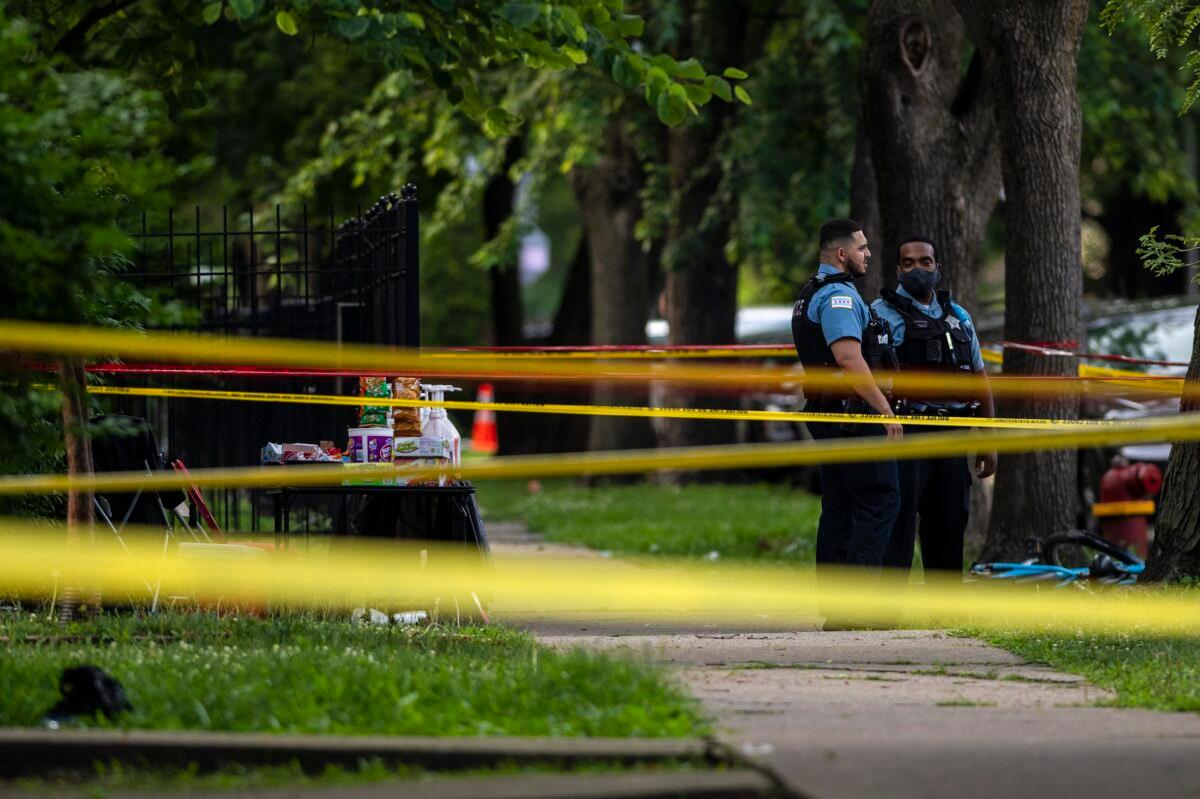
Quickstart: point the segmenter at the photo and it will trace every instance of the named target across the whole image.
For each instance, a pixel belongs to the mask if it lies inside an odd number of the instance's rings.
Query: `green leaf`
[[[484,116],[484,129],[487,134],[495,138],[511,135],[517,131],[523,120],[501,107],[494,107],[487,110]]]
[[[202,12],[202,19],[206,24],[211,25],[217,22],[221,16],[222,6],[222,2],[213,2],[206,5]]]
[[[663,54],[659,54],[651,57],[649,60],[652,66],[661,70],[667,74],[675,74],[678,64],[674,59],[667,55]]]
[[[529,2],[520,2],[510,1],[500,8],[500,14],[511,24],[515,27],[521,29],[530,27],[541,17],[541,10],[538,4]]]
[[[446,15],[452,15],[456,10],[456,0],[431,0],[433,5],[437,10]]]
[[[668,126],[673,127],[683,122],[687,115],[687,106],[686,101],[670,91],[665,91],[658,95],[656,109],[659,119]]]
[[[253,16],[255,11],[253,0],[229,0],[229,6],[239,20],[246,20]]]
[[[337,33],[346,38],[351,40],[358,39],[367,32],[370,22],[367,17],[354,17],[339,19],[334,23],[333,28]]]
[[[737,80],[747,79],[748,75],[745,71],[736,68],[730,67],[725,69],[723,73],[724,77]]]
[[[645,79],[656,97],[659,92],[666,91],[667,87],[671,83],[670,79],[664,71],[657,67],[651,67],[646,74]]]
[[[744,88],[740,86],[736,86],[734,89],[734,93],[738,100],[746,105],[752,105],[752,100]]]
[[[404,58],[410,62],[425,69],[430,69],[430,64],[418,48],[411,46],[406,46],[401,48],[401,53]]]
[[[732,101],[733,97],[731,85],[727,81],[720,77],[716,76],[708,76],[705,80],[704,85],[716,96],[726,102]]]
[[[678,63],[674,74],[678,77],[696,80],[702,80],[706,77],[706,73],[703,67],[697,59],[693,58],[689,58],[688,60]]]
[[[705,105],[711,100],[713,93],[707,88],[698,84],[687,84],[684,86],[688,99],[692,102],[698,105]]]
[[[640,17],[636,15],[626,14],[622,14],[618,20],[619,31],[622,37],[639,37],[643,35],[644,29],[644,20]]]
[[[639,84],[642,79],[642,75],[626,57],[622,55],[618,55],[614,60],[612,71],[612,76],[619,86],[630,88]]]
[[[577,66],[586,63],[588,59],[587,54],[582,50],[573,46],[567,45],[563,45],[558,49],[574,62]]]
[[[286,35],[293,36],[299,32],[295,21],[291,14],[285,10],[281,10],[276,13],[275,21],[278,28]]]

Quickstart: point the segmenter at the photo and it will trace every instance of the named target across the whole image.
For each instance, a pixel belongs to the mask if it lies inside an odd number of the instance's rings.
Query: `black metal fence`
[[[339,223],[333,210],[317,219],[305,209],[290,217],[279,206],[266,221],[252,211],[238,214],[224,208],[216,218],[198,208],[185,219],[172,210],[159,219],[143,215],[135,235],[135,264],[124,274],[159,310],[147,320],[148,327],[171,330],[199,330],[225,338],[256,336],[419,347],[419,226],[416,190],[410,185]],[[343,447],[346,428],[356,421],[354,407],[196,400],[122,398],[114,402],[114,411],[147,418],[170,459],[181,459],[190,468],[255,465],[264,443],[331,440]],[[170,385],[226,390],[354,394],[358,384],[353,378],[246,375],[242,376],[157,375],[113,378],[123,384]],[[206,492],[221,524],[232,529],[259,530],[262,514],[255,496],[245,491]]]

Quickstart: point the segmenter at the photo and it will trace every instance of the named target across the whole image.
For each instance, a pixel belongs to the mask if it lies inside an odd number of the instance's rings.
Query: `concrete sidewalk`
[[[718,634],[663,630],[650,634],[570,634],[557,627],[538,637],[553,647],[581,646],[642,656],[671,665],[680,681],[717,717],[721,739],[771,770],[797,793],[822,799],[856,799],[860,797],[1103,797],[1200,795],[1200,716],[1096,706],[1113,697],[1078,677],[1027,663],[1012,654],[977,641],[934,631],[747,633]]]
[[[1003,649],[936,631],[819,632],[819,619],[795,620],[791,632],[777,632],[778,622],[764,621],[760,629],[723,630],[718,623],[631,622],[602,612],[571,617],[510,619],[555,648],[578,646],[625,653],[667,664],[718,721],[719,738],[772,771],[794,792],[817,799],[864,799],[868,797],[1055,797],[1200,796],[1200,715],[1103,707],[1113,696],[1075,676],[1028,663]],[[537,535],[526,532],[499,545],[515,549],[540,546]]]

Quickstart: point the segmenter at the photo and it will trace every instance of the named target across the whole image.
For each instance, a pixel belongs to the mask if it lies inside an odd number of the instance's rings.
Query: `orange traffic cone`
[[[485,408],[476,410],[473,421],[471,450],[479,453],[492,454],[497,453],[498,447],[497,429],[494,411]],[[484,383],[479,386],[477,396],[477,403],[491,403],[494,398],[493,386],[489,383]]]

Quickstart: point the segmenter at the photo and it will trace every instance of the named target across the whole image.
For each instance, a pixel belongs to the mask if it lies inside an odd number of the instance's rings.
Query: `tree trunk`
[[[94,470],[90,440],[87,434],[86,377],[83,361],[77,358],[64,358],[59,363],[59,379],[62,398],[62,423],[68,475],[72,477],[91,475]],[[67,497],[67,539],[70,546],[85,547],[94,545],[93,492],[71,490]],[[68,580],[62,585],[59,619],[65,622],[74,618],[81,597],[87,597],[90,611],[95,611],[99,597],[85,593],[83,588]]]
[[[886,283],[883,273],[887,268],[887,259],[882,258],[883,250],[874,250],[883,245],[878,186],[870,148],[870,138],[866,124],[865,107],[860,109],[856,130],[855,146],[850,178],[850,216],[862,225],[866,237],[873,250],[874,262],[866,274],[856,282],[856,287],[867,302],[873,301]]]
[[[586,234],[580,239],[568,271],[558,308],[553,319],[550,335],[545,342],[549,346],[586,345],[591,337],[591,261]]]
[[[569,269],[558,308],[555,314],[550,334],[544,343],[549,346],[584,345],[591,339],[591,268],[586,236],[581,236]],[[579,415],[556,414],[531,416],[530,421],[536,420],[536,426],[527,427],[527,440],[532,444],[524,451],[540,453],[584,451],[588,445],[591,417]],[[547,385],[539,387],[535,401],[550,403],[577,404],[587,399],[577,386],[558,387]]]
[[[640,216],[642,172],[634,141],[623,116],[618,115],[606,125],[599,161],[593,166],[576,169],[572,176],[577,201],[582,212],[591,266],[591,338],[593,344],[616,345],[646,344],[645,330],[650,302],[650,289],[644,253],[634,234],[635,225]],[[594,417],[591,421],[589,450],[629,449],[652,446],[655,441],[648,418]],[[620,404],[627,396],[611,385],[596,384],[592,400],[599,405]]]
[[[522,343],[523,311],[518,266],[515,259],[509,263],[493,265],[489,270],[493,316],[492,343],[496,346],[516,346]],[[507,145],[504,162],[498,174],[493,177],[485,188],[483,198],[484,227],[486,240],[492,240],[497,236],[502,226],[512,215],[514,207],[515,187],[508,172],[520,158],[523,150],[522,140],[515,136]]]
[[[1078,339],[1081,297],[1079,164],[1081,115],[1076,93],[1076,58],[1088,11],[1088,0],[1015,0],[1001,5],[988,0],[957,0],[957,5],[996,80],[996,115],[1001,144],[1008,234],[1006,252],[1006,337],[1017,341],[1060,342]],[[1002,457],[996,479],[993,515],[982,557],[986,560],[1014,558],[1023,553],[1025,539],[1073,527],[1078,499],[1075,452],[1042,451]],[[1011,349],[1006,351],[1003,366],[1005,374],[1067,376],[1077,373],[1075,359],[1046,357]],[[1000,401],[997,415],[1069,419],[1078,416],[1078,397]]]
[[[896,283],[896,247],[904,237],[915,235],[932,238],[944,270],[943,281],[965,305],[973,305],[978,281],[979,256],[988,220],[998,201],[1001,183],[999,143],[993,116],[993,67],[976,51],[965,73],[961,65],[969,43],[965,24],[950,0],[874,0],[869,11],[863,108],[878,189],[880,236],[870,240],[875,268],[868,273],[887,286]]]
[[[669,131],[666,157],[673,205],[664,252],[666,278],[664,292],[670,345],[735,343],[737,267],[725,256],[735,200],[725,185],[721,142],[737,110],[737,104],[714,102],[702,108],[700,116]],[[748,9],[741,4],[714,0],[682,0],[676,52],[698,57],[710,69],[744,65],[760,49],[764,32],[750,27]],[[733,422],[665,420],[660,429],[663,445],[680,446],[725,443],[734,439],[735,427]],[[673,389],[664,392],[667,405],[682,407],[715,407],[690,391]]]
[[[523,344],[523,311],[518,266],[515,258],[510,262],[492,265],[488,270],[492,317],[491,344],[495,346],[518,346]],[[514,137],[507,145],[504,162],[500,170],[488,183],[483,194],[483,217],[485,238],[490,241],[498,235],[503,224],[513,215],[516,188],[508,173],[521,156],[523,144],[519,137]],[[499,413],[496,418],[500,454],[520,454],[532,451],[535,444],[537,419],[533,414]],[[528,390],[511,382],[498,384],[496,391],[496,401],[528,402],[536,400],[528,394]]]
[[[1145,579],[1155,581],[1200,576],[1200,494],[1197,490],[1197,483],[1200,472],[1200,442],[1175,442],[1172,447],[1165,475],[1160,509],[1155,527],[1155,535],[1146,567]],[[1200,383],[1200,309],[1197,313],[1192,355],[1186,377],[1191,390],[1184,393],[1181,412],[1200,411],[1200,393],[1193,388]]]

